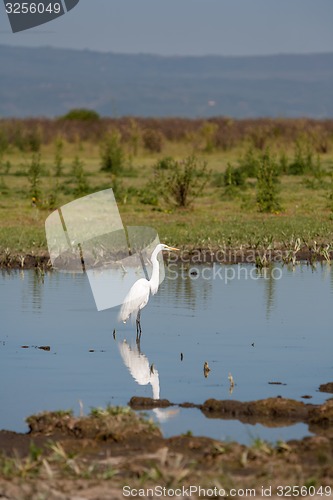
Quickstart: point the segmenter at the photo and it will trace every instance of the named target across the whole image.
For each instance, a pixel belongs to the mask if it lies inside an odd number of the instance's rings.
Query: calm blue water
[[[86,275],[73,275],[54,272],[46,275],[42,284],[33,271],[1,272],[0,277],[0,315],[1,319],[0,342],[0,428],[24,432],[27,428],[24,421],[27,416],[40,411],[72,408],[78,414],[81,403],[86,414],[92,406],[125,405],[133,395],[153,397],[153,390],[160,390],[160,396],[176,403],[184,402],[203,403],[207,398],[230,399],[246,401],[280,395],[300,400],[305,395],[311,395],[310,403],[323,403],[330,395],[318,392],[319,384],[333,380],[333,341],[332,326],[333,272],[330,266],[318,264],[315,270],[303,264],[294,269],[276,268],[275,279],[268,273],[260,277],[252,266],[198,266],[197,275],[189,277],[188,271],[177,269],[179,276],[175,279],[175,269],[170,270],[157,295],[152,298],[142,314],[141,356],[135,346],[135,328],[131,323],[119,324],[117,320],[118,308],[97,312]],[[191,431],[195,434],[247,443],[258,437],[272,441],[301,437],[309,434],[306,425],[300,424],[283,428],[266,428],[260,425],[246,425],[236,421],[206,419],[199,410],[181,409],[177,411],[162,410],[149,413],[159,421],[165,436]],[[212,369],[206,379],[202,373],[205,360]],[[235,385],[231,395],[228,373],[233,375]],[[43,345],[51,346],[49,351],[37,349]],[[268,382],[280,382],[284,385],[272,385]],[[236,275],[226,283],[226,276]],[[151,374],[149,368],[152,363],[155,371]],[[116,341],[112,336],[116,327]]]

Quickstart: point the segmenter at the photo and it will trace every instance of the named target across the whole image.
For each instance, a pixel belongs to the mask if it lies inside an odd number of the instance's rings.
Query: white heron
[[[157,293],[159,285],[159,262],[157,258],[158,254],[163,250],[178,251],[179,249],[163,244],[158,244],[152,253],[151,257],[151,261],[153,268],[151,278],[148,280],[144,278],[138,279],[133,285],[125,298],[119,314],[119,319],[125,323],[130,316],[136,316],[136,320],[137,340],[139,341],[142,333],[140,319],[141,309],[147,305],[149,299],[150,293],[153,295]]]

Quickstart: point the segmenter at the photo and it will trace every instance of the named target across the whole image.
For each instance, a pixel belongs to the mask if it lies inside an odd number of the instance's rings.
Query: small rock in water
[[[319,386],[319,390],[320,392],[333,393],[333,382],[329,382],[325,384],[322,384]]]
[[[50,351],[50,346],[38,346],[38,349],[46,351]]]

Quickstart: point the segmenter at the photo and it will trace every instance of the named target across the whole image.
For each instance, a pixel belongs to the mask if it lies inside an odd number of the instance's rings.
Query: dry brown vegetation
[[[135,134],[148,136],[153,131],[160,135],[161,140],[165,139],[169,141],[195,141],[198,134],[204,139],[208,136],[212,138],[214,147],[227,150],[240,145],[244,141],[251,140],[255,148],[264,149],[269,140],[278,140],[288,144],[295,142],[300,136],[307,136],[313,141],[319,154],[327,152],[330,140],[333,136],[333,120],[295,119],[271,119],[267,118],[236,120],[226,117],[219,117],[208,119],[160,118],[123,117],[118,119],[106,118],[87,120],[33,118],[29,119],[0,119],[0,141],[24,148],[34,147],[33,142],[38,140],[42,144],[50,144],[55,138],[60,136],[68,142],[87,141],[96,142],[111,131],[116,129],[121,133],[123,142],[130,142]],[[207,128],[207,124],[214,124],[214,127]]]

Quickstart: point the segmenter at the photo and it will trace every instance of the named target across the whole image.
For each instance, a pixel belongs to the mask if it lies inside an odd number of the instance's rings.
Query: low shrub
[[[230,164],[228,164],[228,166],[224,174],[224,186],[226,187],[233,186],[237,187],[241,187],[245,186],[246,179],[246,175],[245,170],[239,167],[237,168],[234,167]]]
[[[63,140],[59,137],[58,137],[55,142],[54,166],[55,171],[54,172],[56,177],[60,177],[63,173],[63,145],[64,147]]]
[[[165,201],[169,205],[180,207],[188,207],[202,192],[212,173],[207,172],[207,163],[199,160],[194,156],[190,156],[180,161],[173,159],[168,159],[166,168],[166,159],[158,161],[154,167],[154,180],[151,186],[159,197]]]
[[[256,199],[259,211],[264,212],[272,213],[280,210],[281,208],[278,197],[278,191],[277,187],[279,174],[278,166],[274,157],[270,153],[268,149],[260,155],[259,160],[257,176],[257,194]]]
[[[302,141],[298,140],[295,145],[295,149],[293,161],[289,164],[287,173],[290,175],[301,175],[313,172],[316,168],[320,167],[320,161],[318,155],[316,159],[314,157],[314,153],[313,149],[309,143],[303,143]]]
[[[100,115],[94,110],[83,108],[75,108],[71,110],[68,113],[61,117],[60,118],[61,120],[84,121],[96,121],[100,119]]]
[[[125,157],[123,149],[121,145],[121,137],[118,131],[113,131],[110,136],[106,137],[101,146],[100,150],[101,166],[101,170],[115,174],[119,174],[122,170],[124,165]]]
[[[84,163],[80,160],[78,156],[76,156],[73,161],[71,173],[72,177],[72,181],[75,185],[74,192],[77,195],[82,195],[88,193],[90,189],[88,183],[86,174],[84,170]]]
[[[240,172],[247,178],[256,178],[257,176],[260,160],[260,153],[256,153],[254,149],[251,147],[246,151],[245,155],[238,160],[239,168]]]
[[[30,186],[30,195],[32,199],[36,202],[40,200],[41,193],[40,184],[40,179],[44,168],[41,162],[40,154],[34,154],[31,159],[30,163],[28,167],[27,176]]]

